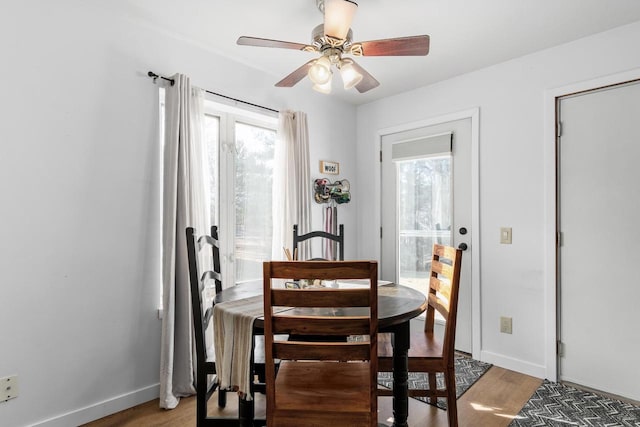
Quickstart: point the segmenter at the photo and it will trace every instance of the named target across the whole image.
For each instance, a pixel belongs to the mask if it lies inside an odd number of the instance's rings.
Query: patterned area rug
[[[458,398],[472,386],[492,365],[478,361],[463,355],[456,355],[455,363],[456,381],[456,394]],[[426,374],[409,372],[409,389],[427,389],[429,388]],[[392,374],[388,371],[379,373],[378,381],[382,386],[392,388]],[[438,398],[436,406],[445,411],[447,407],[445,398]],[[438,388],[444,385],[444,376],[438,373],[437,380]],[[420,397],[413,397],[428,404],[428,398]]]
[[[640,427],[640,407],[631,404],[601,396],[591,392],[584,391],[571,387],[545,380],[511,423],[510,427],[564,426],[607,427]]]

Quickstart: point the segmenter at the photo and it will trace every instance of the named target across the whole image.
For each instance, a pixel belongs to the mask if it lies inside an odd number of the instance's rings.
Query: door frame
[[[544,285],[544,306],[545,378],[555,382],[558,378],[558,370],[557,347],[559,320],[558,292],[559,286],[557,238],[558,234],[558,193],[557,189],[558,181],[557,158],[557,106],[560,98],[565,96],[613,86],[640,79],[640,67],[632,70],[600,77],[551,89],[545,91],[544,102],[544,134],[543,153],[544,175],[544,249],[543,253],[544,261],[543,269]]]
[[[479,218],[479,117],[479,107],[469,109],[451,113],[381,129],[376,132],[377,143],[375,147],[376,151],[380,150],[383,135],[391,134],[468,118],[471,120],[471,232],[472,249],[471,254],[471,313],[472,357],[480,361],[481,349],[481,329],[480,296],[480,263],[479,251],[480,247]],[[376,168],[378,188],[381,192],[381,176],[380,167]],[[378,224],[381,228],[381,211]],[[379,205],[380,211],[383,206]]]

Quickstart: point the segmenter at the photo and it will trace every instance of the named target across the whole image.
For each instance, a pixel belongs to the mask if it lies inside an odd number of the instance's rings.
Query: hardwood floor
[[[464,427],[507,427],[542,381],[536,378],[494,366],[467,391],[458,401],[459,426]],[[158,401],[154,400],[85,425],[85,427],[158,426],[158,427],[195,426],[195,399],[192,397],[183,399],[175,410],[163,410],[158,408]],[[409,426],[447,427],[447,415],[445,411],[410,398]],[[380,397],[379,402],[379,422],[390,426],[392,422],[392,402],[390,397]],[[264,415],[264,397],[260,394],[256,398],[256,413]],[[236,399],[229,395],[229,404],[224,413],[234,414]],[[214,395],[211,406],[216,412],[215,404],[216,398]]]

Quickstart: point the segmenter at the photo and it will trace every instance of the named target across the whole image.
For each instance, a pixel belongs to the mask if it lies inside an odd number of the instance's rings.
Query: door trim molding
[[[544,306],[545,378],[557,382],[558,374],[558,365],[556,347],[558,320],[559,312],[557,294],[558,287],[556,235],[557,231],[557,192],[556,123],[556,105],[558,98],[565,96],[597,89],[630,81],[640,79],[640,68],[599,77],[593,79],[546,90],[544,96],[544,140],[543,147],[544,179],[544,261],[543,265],[544,289]]]
[[[472,244],[475,250],[471,250],[471,290],[472,300],[471,304],[472,352],[472,357],[477,360],[481,360],[481,332],[482,328],[481,321],[480,290],[480,257],[479,250],[480,246],[479,189],[479,107],[460,111],[381,129],[376,132],[377,143],[374,147],[376,151],[380,150],[383,135],[401,132],[417,128],[425,127],[463,119],[471,118],[471,234]],[[377,182],[380,183],[380,167],[377,167]],[[379,226],[383,225],[379,217]]]

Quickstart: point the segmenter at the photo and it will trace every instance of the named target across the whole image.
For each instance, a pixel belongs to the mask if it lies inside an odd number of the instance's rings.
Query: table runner
[[[218,380],[222,389],[237,385],[239,391],[246,400],[251,400],[250,385],[251,387],[250,361],[253,344],[253,324],[255,319],[263,315],[263,299],[262,295],[237,300],[225,302],[214,305],[213,317],[216,366]]]

